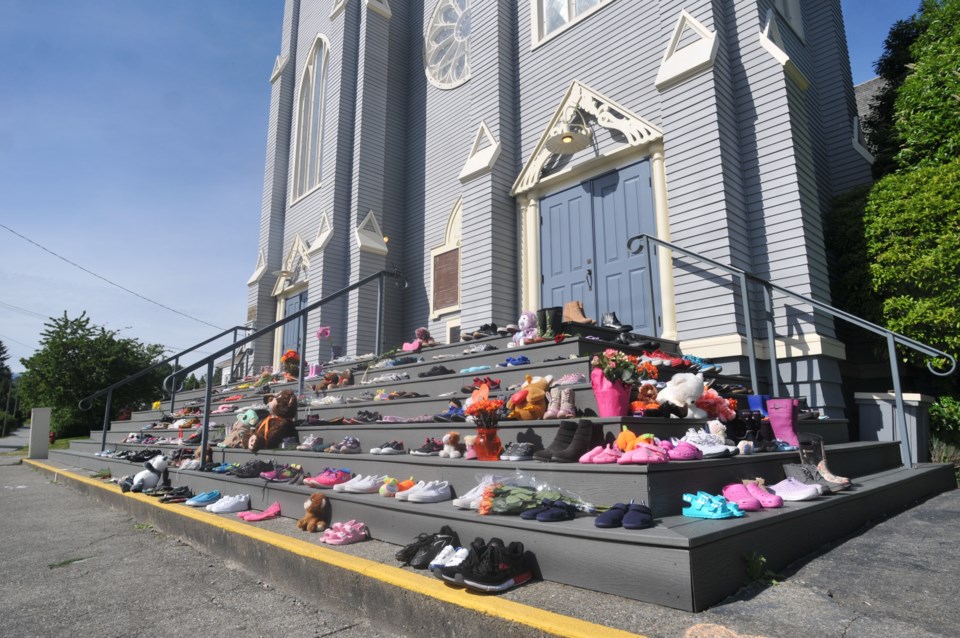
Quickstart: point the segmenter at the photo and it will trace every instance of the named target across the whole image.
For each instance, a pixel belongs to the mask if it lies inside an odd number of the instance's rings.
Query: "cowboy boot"
[[[561,394],[560,408],[559,409],[558,418],[572,418],[576,416],[575,395],[573,388],[563,388]]]
[[[534,453],[534,459],[540,461],[551,461],[553,455],[565,450],[570,444],[578,427],[577,421],[561,421],[555,439],[547,448],[538,451]]]
[[[593,319],[586,317],[583,310],[583,306],[581,301],[572,301],[566,303],[563,308],[563,316],[562,318],[564,322],[579,323],[587,325],[592,325],[597,322]]]
[[[799,442],[796,433],[796,427],[798,419],[798,405],[791,398],[771,398],[766,401],[766,406],[769,416],[770,424],[777,439],[785,442],[790,445],[799,447]]]
[[[561,387],[554,387],[550,389],[548,406],[546,411],[543,416],[544,419],[554,419],[560,417],[561,393]]]

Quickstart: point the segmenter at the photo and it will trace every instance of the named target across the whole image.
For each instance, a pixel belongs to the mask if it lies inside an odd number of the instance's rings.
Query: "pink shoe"
[[[668,452],[674,449],[675,445],[671,441],[667,439],[662,439],[656,443],[664,450]]]
[[[722,489],[723,496],[729,501],[736,503],[740,510],[745,511],[759,511],[761,508],[761,503],[756,497],[752,496],[743,483],[734,483],[726,486]]]
[[[603,452],[605,448],[601,445],[594,448],[583,454],[579,459],[579,463],[592,463],[594,458],[598,455]]]
[[[667,454],[670,460],[689,461],[702,459],[703,454],[697,447],[686,441],[680,441],[673,449],[668,451]]]
[[[345,469],[337,469],[327,468],[318,476],[304,479],[304,484],[318,488],[330,488],[338,484],[344,483],[351,479],[351,473]]]
[[[607,464],[616,463],[622,457],[623,453],[616,445],[612,444],[605,448],[598,454],[592,458],[592,463],[597,464]]]
[[[238,516],[248,522],[257,522],[276,518],[280,516],[280,506],[279,502],[275,502],[265,510],[259,513],[251,511],[238,512]]]
[[[322,541],[328,544],[335,545],[342,545],[351,544],[366,539],[368,535],[368,531],[364,523],[353,520],[342,524],[338,530],[329,529],[325,531]]]
[[[745,481],[743,483],[750,495],[756,498],[764,508],[778,508],[783,506],[783,500],[780,496],[773,494],[760,485],[755,481]]]
[[[666,452],[657,446],[645,443],[640,443],[634,450],[624,453],[622,457],[616,462],[619,464],[656,464],[665,463],[669,460]]]

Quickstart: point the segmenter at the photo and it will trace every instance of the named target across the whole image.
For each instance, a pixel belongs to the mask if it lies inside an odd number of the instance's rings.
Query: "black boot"
[[[571,421],[561,421],[555,439],[546,449],[540,450],[534,453],[534,459],[541,461],[550,461],[554,455],[565,450],[570,444],[578,427],[577,422]]]
[[[562,334],[563,312],[563,308],[560,306],[546,308],[546,315],[549,332],[550,333],[544,336],[553,337]]]
[[[551,459],[553,462],[570,463],[577,462],[581,456],[593,448],[602,444],[602,433],[599,427],[586,420],[580,420],[577,425],[577,428],[569,445],[562,451],[555,453]]]
[[[540,309],[536,311],[537,323],[537,332],[538,336],[544,336],[546,332],[549,328],[547,321],[547,309]]]
[[[602,326],[612,328],[624,332],[629,332],[632,330],[632,326],[622,324],[614,311],[603,313],[601,323]]]

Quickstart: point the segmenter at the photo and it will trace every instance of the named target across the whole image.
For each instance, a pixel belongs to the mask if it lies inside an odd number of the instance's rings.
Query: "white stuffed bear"
[[[463,455],[460,450],[460,433],[452,431],[445,434],[442,438],[443,450],[439,452],[439,456],[445,458],[459,458]]]
[[[145,489],[156,487],[162,480],[164,484],[169,484],[169,479],[167,474],[167,470],[169,463],[169,458],[163,455],[158,455],[144,463],[145,469],[132,477],[132,479],[128,478],[121,482],[120,486],[123,493],[130,492],[141,492]]]
[[[694,374],[690,373],[680,373],[674,375],[657,395],[657,401],[660,405],[663,412],[679,418],[704,419],[708,416],[706,412],[695,405],[695,401],[704,393],[704,379],[701,373]]]

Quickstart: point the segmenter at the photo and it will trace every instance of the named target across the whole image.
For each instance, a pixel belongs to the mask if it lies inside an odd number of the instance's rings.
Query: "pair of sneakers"
[[[499,459],[506,461],[525,461],[532,460],[535,449],[534,445],[528,442],[509,442],[504,448]]]
[[[402,441],[390,441],[383,443],[379,446],[369,449],[370,454],[393,455],[405,454],[406,452]]]
[[[326,489],[327,488],[332,488],[340,484],[345,483],[350,480],[352,475],[350,470],[346,468],[326,468],[317,476],[304,478],[304,484],[311,487]]]
[[[325,452],[331,453],[350,454],[358,454],[362,452],[359,441],[357,438],[350,436],[346,436],[340,443],[336,443],[327,448]]]
[[[451,544],[447,544],[441,550],[439,554],[431,560],[428,567],[431,571],[435,571],[445,567],[458,567],[466,559],[469,554],[469,548],[457,547]]]
[[[213,503],[206,506],[206,510],[213,513],[233,513],[248,510],[250,506],[250,498],[248,494],[240,494],[233,496],[228,496],[220,499]]]
[[[411,450],[410,454],[414,455],[429,456],[439,456],[439,454],[443,449],[443,443],[434,437],[428,437],[423,445],[415,450]]]
[[[406,501],[418,503],[428,503],[439,502],[452,499],[452,494],[448,481],[421,481],[406,491],[396,493],[394,498],[398,501]]]
[[[357,493],[377,493],[388,477],[385,475],[370,475],[364,476],[359,474],[348,481],[334,485],[333,490],[338,492]]]
[[[221,499],[221,493],[217,490],[213,490],[211,491],[200,493],[184,502],[187,506],[197,507],[206,506],[212,504]]]
[[[321,452],[324,448],[324,438],[310,434],[303,442],[296,446],[297,450],[316,452]]]
[[[506,546],[500,538],[492,538],[489,543],[478,537],[470,546],[467,557],[459,565],[442,567],[434,571],[435,575],[449,584],[465,587],[472,590],[484,592],[502,592],[532,579],[533,573],[527,562],[523,543],[513,542]]]

